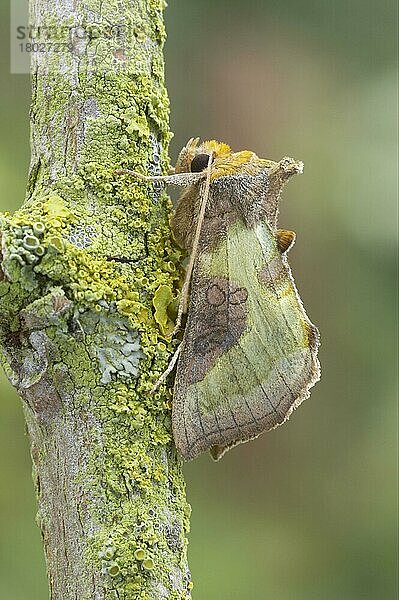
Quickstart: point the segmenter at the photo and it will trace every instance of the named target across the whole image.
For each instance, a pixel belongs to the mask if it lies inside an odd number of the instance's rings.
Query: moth
[[[303,163],[287,157],[277,162],[260,158],[252,151],[233,152],[228,145],[214,140],[201,142],[195,137],[181,151],[172,174],[159,177],[148,177],[126,170],[117,171],[148,181],[161,181],[186,188],[179,200],[171,224],[173,234],[180,245],[186,249],[190,258],[183,287],[175,331],[180,327],[184,312],[187,317],[181,344],[165,376],[176,366],[172,408],[173,433],[176,446],[185,460],[191,460],[208,449],[215,460],[220,459],[226,451],[282,424],[309,395],[309,390],[320,378],[320,368],[317,356],[319,341],[318,331],[307,316],[295,285],[286,256],[295,242],[296,233],[278,227],[279,200],[283,186],[292,175],[303,172]]]

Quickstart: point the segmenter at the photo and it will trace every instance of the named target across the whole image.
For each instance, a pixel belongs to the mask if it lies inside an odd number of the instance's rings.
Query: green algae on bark
[[[151,397],[149,392],[167,364],[174,347],[170,340],[171,317],[181,276],[181,253],[172,241],[169,226],[170,201],[161,187],[136,182],[114,174],[116,168],[126,167],[156,174],[168,171],[169,107],[164,82],[162,47],[165,36],[162,14],[165,4],[162,0],[83,1],[31,0],[31,19],[45,39],[57,39],[64,50],[32,55],[32,157],[26,201],[17,213],[0,215],[0,360],[9,378],[21,395],[30,437],[39,508],[38,517],[43,537],[52,599],[188,599],[192,585],[186,555],[190,508],[186,501],[183,478],[171,435],[170,392],[163,386]]]

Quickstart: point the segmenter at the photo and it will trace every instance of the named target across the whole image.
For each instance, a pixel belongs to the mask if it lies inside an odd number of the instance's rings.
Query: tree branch
[[[156,175],[167,171],[168,100],[164,84],[162,48],[164,39],[163,0],[101,0],[31,0],[31,21],[48,51],[32,55],[31,163],[26,202],[15,215],[0,215],[0,361],[22,398],[30,439],[39,508],[38,518],[43,536],[52,599],[188,599],[192,585],[186,557],[189,510],[185,497],[181,466],[171,439],[170,394],[163,386],[151,397],[149,392],[164,369],[173,348],[168,337],[174,325],[169,315],[180,276],[181,253],[172,244],[168,222],[170,203],[160,187],[114,175],[115,168],[137,169]]]

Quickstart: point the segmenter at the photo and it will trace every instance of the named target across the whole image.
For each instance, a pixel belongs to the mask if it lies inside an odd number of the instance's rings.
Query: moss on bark
[[[161,0],[85,0],[31,0],[31,23],[40,27],[41,40],[58,44],[57,48],[32,57],[32,158],[26,203],[14,215],[0,215],[0,359],[8,376],[21,395],[30,436],[39,507],[38,516],[43,535],[52,598],[189,599],[192,585],[186,556],[189,515],[180,463],[171,440],[170,392],[163,387],[151,397],[148,393],[168,362],[173,347],[169,339],[177,288],[179,284],[181,255],[171,239],[168,221],[171,205],[162,188],[136,183],[114,174],[115,168],[126,167],[156,174],[168,170],[168,99],[164,84],[162,47],[165,35],[162,14],[165,3]]]

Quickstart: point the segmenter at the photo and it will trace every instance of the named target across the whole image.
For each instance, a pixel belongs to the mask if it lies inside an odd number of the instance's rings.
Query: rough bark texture
[[[0,215],[0,361],[22,397],[30,439],[39,506],[38,519],[43,535],[52,598],[57,600],[122,599],[189,599],[191,584],[186,557],[189,512],[180,465],[171,437],[170,394],[164,387],[151,397],[148,392],[166,365],[172,349],[168,336],[173,325],[169,315],[180,276],[180,255],[171,241],[168,219],[171,204],[161,189],[113,175],[114,170],[123,166],[157,174],[167,170],[168,100],[164,86],[162,47],[164,39],[163,0],[31,0],[31,24],[40,27],[40,40],[59,45],[33,55],[32,74],[32,158],[26,202],[17,213]]]

